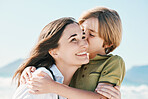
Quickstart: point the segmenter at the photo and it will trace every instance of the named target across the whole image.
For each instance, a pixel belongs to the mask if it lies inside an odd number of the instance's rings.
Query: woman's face
[[[88,38],[89,47],[89,51],[88,51],[90,54],[90,58],[92,58],[96,56],[96,54],[99,54],[104,55],[105,53],[103,46],[104,39],[103,41],[103,39],[99,37],[99,32],[98,34],[99,26],[98,19],[96,18],[90,18],[86,20],[81,24],[82,31],[83,30],[85,32]]]
[[[88,51],[88,43],[86,39],[85,35],[82,31],[79,25],[75,23],[67,25],[59,41],[59,45],[57,49],[56,47],[57,56],[59,61],[65,63],[63,64],[67,64],[77,66],[82,66],[80,65],[85,64],[89,62],[89,59],[87,51]]]

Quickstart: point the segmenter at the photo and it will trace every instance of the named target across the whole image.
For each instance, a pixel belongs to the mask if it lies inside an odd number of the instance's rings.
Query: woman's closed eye
[[[71,42],[76,42],[77,40],[78,39],[75,38],[71,39]]]

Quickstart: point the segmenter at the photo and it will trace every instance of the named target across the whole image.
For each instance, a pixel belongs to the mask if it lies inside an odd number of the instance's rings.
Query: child
[[[71,86],[82,89],[91,91],[95,91],[96,86],[97,88],[98,83],[108,83],[114,85],[112,86],[118,85],[116,86],[120,86],[123,80],[125,73],[125,65],[123,60],[120,56],[116,55],[108,54],[111,52],[120,45],[121,40],[122,36],[122,27],[120,18],[118,14],[115,10],[107,9],[109,8],[100,7],[96,7],[96,8],[89,10],[83,14],[82,15],[79,19],[79,23],[84,31],[85,33],[89,35],[88,39],[89,45],[89,50],[90,58],[92,58],[88,64],[84,65],[80,68],[78,69],[73,78],[71,82]]]

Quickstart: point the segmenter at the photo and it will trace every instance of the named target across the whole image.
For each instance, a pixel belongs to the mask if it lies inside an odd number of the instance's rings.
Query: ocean
[[[121,92],[122,98],[120,99],[148,99],[148,85],[133,85],[135,84],[131,85],[133,84],[127,85],[123,84],[121,87]],[[16,85],[15,82],[12,82],[12,78],[8,78],[0,77],[0,99],[11,99],[13,94],[14,93],[16,89]]]
[[[8,78],[0,77],[0,99],[11,99],[13,94],[14,93],[16,89],[16,85],[12,83],[12,78]]]

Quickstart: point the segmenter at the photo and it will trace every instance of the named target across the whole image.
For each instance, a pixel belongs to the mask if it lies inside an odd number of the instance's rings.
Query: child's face
[[[82,66],[80,65],[85,64],[89,62],[89,58],[87,53],[88,49],[88,43],[83,32],[78,24],[74,23],[75,24],[70,24],[66,26],[65,30],[64,30],[62,35],[59,41],[59,45],[57,49],[57,52],[56,52],[58,56],[58,59],[60,64],[63,63],[62,65],[67,64],[69,67],[70,65],[77,66]]]
[[[96,18],[90,18],[86,20],[81,24],[82,31],[83,29],[84,31],[88,37],[89,48],[90,58],[94,58],[97,54],[105,55],[105,51],[103,47],[103,42],[105,41],[101,38],[100,38],[98,33],[99,27],[98,19]]]

